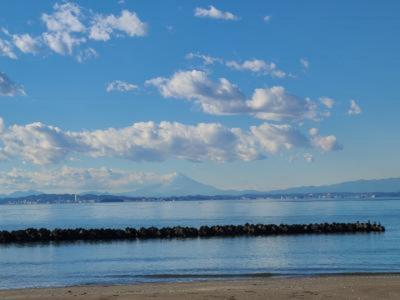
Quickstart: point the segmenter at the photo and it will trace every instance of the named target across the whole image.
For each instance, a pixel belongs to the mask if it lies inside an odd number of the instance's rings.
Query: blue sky
[[[175,172],[183,173],[197,180],[223,188],[255,188],[263,190],[299,185],[322,184],[362,178],[398,177],[400,164],[398,157],[400,147],[398,83],[400,62],[400,44],[397,38],[400,32],[399,1],[386,1],[384,6],[377,1],[241,1],[81,1],[67,2],[45,1],[0,1],[0,36],[0,115],[4,124],[0,126],[0,180],[2,192],[32,188],[48,191],[80,191],[100,188],[97,183],[109,190],[122,191],[153,181],[165,180]]]

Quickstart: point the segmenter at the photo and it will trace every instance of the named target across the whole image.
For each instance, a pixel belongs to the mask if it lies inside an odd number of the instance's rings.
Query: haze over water
[[[349,199],[341,200],[284,201],[278,200],[194,201],[168,202],[136,202],[130,203],[62,205],[0,206],[0,230],[12,230],[30,227],[62,228],[81,227],[111,227],[116,228],[150,226],[173,226],[178,225],[195,226],[219,224],[270,223],[296,223],[378,221],[386,226],[386,233],[380,234],[279,236],[273,237],[251,237],[172,240],[126,241],[87,243],[83,242],[0,246],[0,288],[11,288],[66,285],[188,280],[216,277],[245,276],[253,274],[264,275],[298,275],[332,273],[375,272],[400,272],[400,227],[397,221],[400,211],[400,199],[378,199],[374,200]]]

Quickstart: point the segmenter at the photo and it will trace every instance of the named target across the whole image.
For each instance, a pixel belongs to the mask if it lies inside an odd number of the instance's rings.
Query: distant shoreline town
[[[387,198],[400,198],[400,192],[388,192],[366,193],[354,193],[342,192],[340,193],[313,193],[279,194],[268,193],[262,194],[223,195],[193,195],[177,196],[155,197],[139,197],[112,195],[106,194],[102,195],[90,194],[43,194],[31,195],[20,197],[4,198],[0,198],[0,205],[17,205],[48,204],[69,204],[92,203],[110,203],[133,202],[171,201],[193,201],[216,200],[250,200],[261,199],[284,200],[299,200],[336,199],[364,199]]]

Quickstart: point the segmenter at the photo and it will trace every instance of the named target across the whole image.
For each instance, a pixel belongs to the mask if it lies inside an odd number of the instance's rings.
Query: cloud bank
[[[252,126],[247,130],[226,127],[218,123],[200,123],[196,125],[187,125],[175,122],[139,122],[127,127],[88,131],[66,131],[57,127],[37,122],[25,125],[13,125],[6,127],[1,120],[0,137],[0,159],[18,159],[40,165],[61,162],[69,157],[80,156],[118,158],[133,161],[161,161],[176,159],[196,162],[211,161],[223,162],[230,161],[249,161],[263,159],[270,155],[276,154],[281,151],[299,148],[315,148],[323,151],[340,150],[335,136],[320,136],[316,130],[309,136],[302,133],[297,129],[289,125],[277,125],[265,123],[258,126]]]
[[[8,193],[16,191],[33,190],[49,193],[59,193],[72,192],[70,193],[95,191],[102,192],[126,192],[147,186],[168,181],[174,177],[177,173],[163,174],[159,174],[148,172],[136,172],[105,168],[76,168],[64,166],[63,167],[50,169],[46,168],[42,168],[32,171],[20,169],[14,169],[0,172],[0,191],[3,193]]]

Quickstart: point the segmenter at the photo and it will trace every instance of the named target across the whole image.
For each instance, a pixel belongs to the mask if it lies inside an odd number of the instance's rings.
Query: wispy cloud
[[[27,94],[26,93],[23,87],[15,83],[4,73],[0,72],[0,96],[7,96],[11,97],[19,95],[23,96]]]
[[[263,17],[263,21],[267,23],[269,23],[271,21],[272,17],[271,15],[267,15]]]
[[[301,58],[300,61],[300,63],[304,71],[308,70],[310,66],[310,64],[309,60],[308,60],[305,58]]]
[[[13,59],[17,59],[17,55],[14,52],[12,48],[12,44],[8,41],[4,40],[0,38],[0,55],[3,56]]]
[[[241,61],[243,62],[232,60],[225,60],[221,58],[199,53],[190,52],[184,57],[187,59],[200,59],[204,65],[212,65],[217,63],[222,64],[231,69],[235,70],[244,71],[248,71],[260,75],[268,75],[275,78],[284,78],[287,76],[286,72],[279,69],[276,63],[263,60],[259,59],[252,59]]]
[[[12,36],[14,45],[18,48],[21,52],[26,53],[36,54],[38,51],[40,46],[40,42],[38,38],[33,37],[29,34],[24,34],[18,35],[16,34]]]
[[[233,61],[227,61],[226,64],[229,68],[236,70],[246,71],[250,71],[254,73],[262,74],[266,75],[270,75],[273,77],[279,78],[283,78],[287,76],[287,74],[283,71],[278,69],[276,64],[272,62],[267,62],[263,60],[257,59],[253,59],[251,60],[246,60],[240,63],[241,62]]]
[[[138,86],[134,84],[119,80],[115,80],[107,84],[106,89],[107,92],[117,91],[120,92],[128,92],[134,90],[138,88]]]

